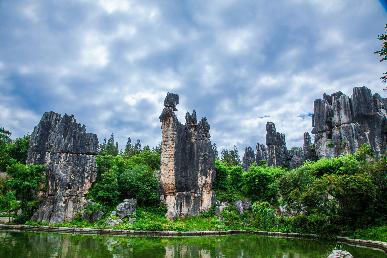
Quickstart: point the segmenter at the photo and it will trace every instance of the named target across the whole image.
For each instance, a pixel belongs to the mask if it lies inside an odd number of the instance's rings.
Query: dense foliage
[[[37,196],[39,192],[45,188],[46,180],[44,167],[40,165],[26,165],[27,153],[29,141],[29,136],[25,136],[12,141],[10,137],[12,133],[2,128],[0,130],[0,173],[2,174],[0,178],[0,213],[4,212],[15,215],[17,214],[16,221],[23,222],[29,219],[32,215],[38,204],[38,200]]]
[[[144,148],[131,153],[129,156],[127,151],[124,155],[107,155],[103,153],[97,156],[98,177],[90,192],[89,197],[95,201],[107,207],[115,207],[121,200],[129,198],[136,198],[140,206],[153,206],[159,204],[159,187],[155,172],[160,169],[160,153],[156,150],[151,150],[148,148]]]

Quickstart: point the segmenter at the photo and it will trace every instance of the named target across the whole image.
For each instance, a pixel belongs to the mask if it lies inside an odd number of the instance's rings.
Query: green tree
[[[379,61],[382,62],[387,60],[387,24],[385,24],[385,33],[378,35],[378,40],[382,41],[381,45],[381,49],[377,51],[374,52],[379,55],[380,59]],[[387,73],[386,71],[380,79],[385,83],[387,82]]]
[[[240,159],[237,147],[235,145],[232,150],[223,149],[221,152],[221,161],[230,166],[236,166],[240,164]]]
[[[37,195],[38,191],[43,190],[46,184],[46,175],[44,166],[40,165],[26,165],[18,163],[15,163],[7,168],[7,174],[9,175],[9,179],[6,182],[8,188],[14,191],[17,200],[20,201],[20,208],[22,212],[18,219],[21,222],[28,220],[32,215],[38,204],[38,200]]]

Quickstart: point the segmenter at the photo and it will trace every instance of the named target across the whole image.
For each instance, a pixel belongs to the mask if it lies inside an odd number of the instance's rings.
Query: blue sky
[[[11,130],[16,137],[33,131],[43,112],[52,110],[61,113],[74,114],[78,121],[84,123],[89,131],[97,133],[100,140],[114,133],[122,148],[128,136],[153,146],[161,140],[160,124],[158,117],[162,110],[163,99],[168,91],[178,93],[180,97],[178,116],[183,123],[186,111],[196,110],[199,117],[206,116],[211,126],[212,140],[221,148],[255,146],[256,142],[264,142],[266,121],[274,121],[278,131],[285,133],[288,146],[302,145],[303,132],[311,130],[311,119],[309,115],[313,110],[313,101],[325,92],[332,93],[339,90],[350,95],[352,87],[365,85],[385,97],[379,77],[386,69],[386,64],[378,62],[378,58],[373,52],[381,47],[376,36],[384,31],[387,15],[382,2],[370,0],[324,0],[250,1],[218,0],[208,1],[168,1],[86,0],[48,1],[0,0],[0,125]]]

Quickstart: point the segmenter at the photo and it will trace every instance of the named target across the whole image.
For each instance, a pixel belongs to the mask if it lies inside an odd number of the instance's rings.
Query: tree
[[[387,24],[385,24],[385,33],[378,35],[378,39],[381,41],[382,41],[381,48],[380,50],[373,52],[377,54],[378,54],[380,58],[379,62],[386,61],[387,59]],[[379,78],[385,83],[387,82],[387,72],[385,72],[382,77]]]
[[[238,150],[235,145],[232,150],[223,149],[221,153],[221,161],[230,166],[236,166],[240,164],[240,159],[238,151]]]
[[[111,135],[107,142],[106,143],[106,139],[104,139],[104,143],[100,145],[100,153],[104,155],[108,155],[117,156],[119,153],[118,143],[114,141],[114,134],[111,134]]]

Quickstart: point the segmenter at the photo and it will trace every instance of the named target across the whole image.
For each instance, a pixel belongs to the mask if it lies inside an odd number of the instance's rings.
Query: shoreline
[[[314,234],[290,233],[279,232],[257,231],[239,230],[217,231],[187,231],[183,232],[175,231],[149,231],[127,230],[104,229],[90,228],[74,228],[66,227],[44,226],[18,225],[0,224],[0,231],[19,232],[32,232],[37,233],[41,232],[54,233],[80,234],[89,235],[99,235],[122,236],[133,236],[156,237],[173,237],[196,236],[220,236],[242,234],[252,234],[264,236],[292,238],[313,239],[319,239],[318,235]],[[370,248],[373,248],[381,250],[387,253],[387,242],[347,238],[349,237],[336,236],[335,240],[340,243]]]

